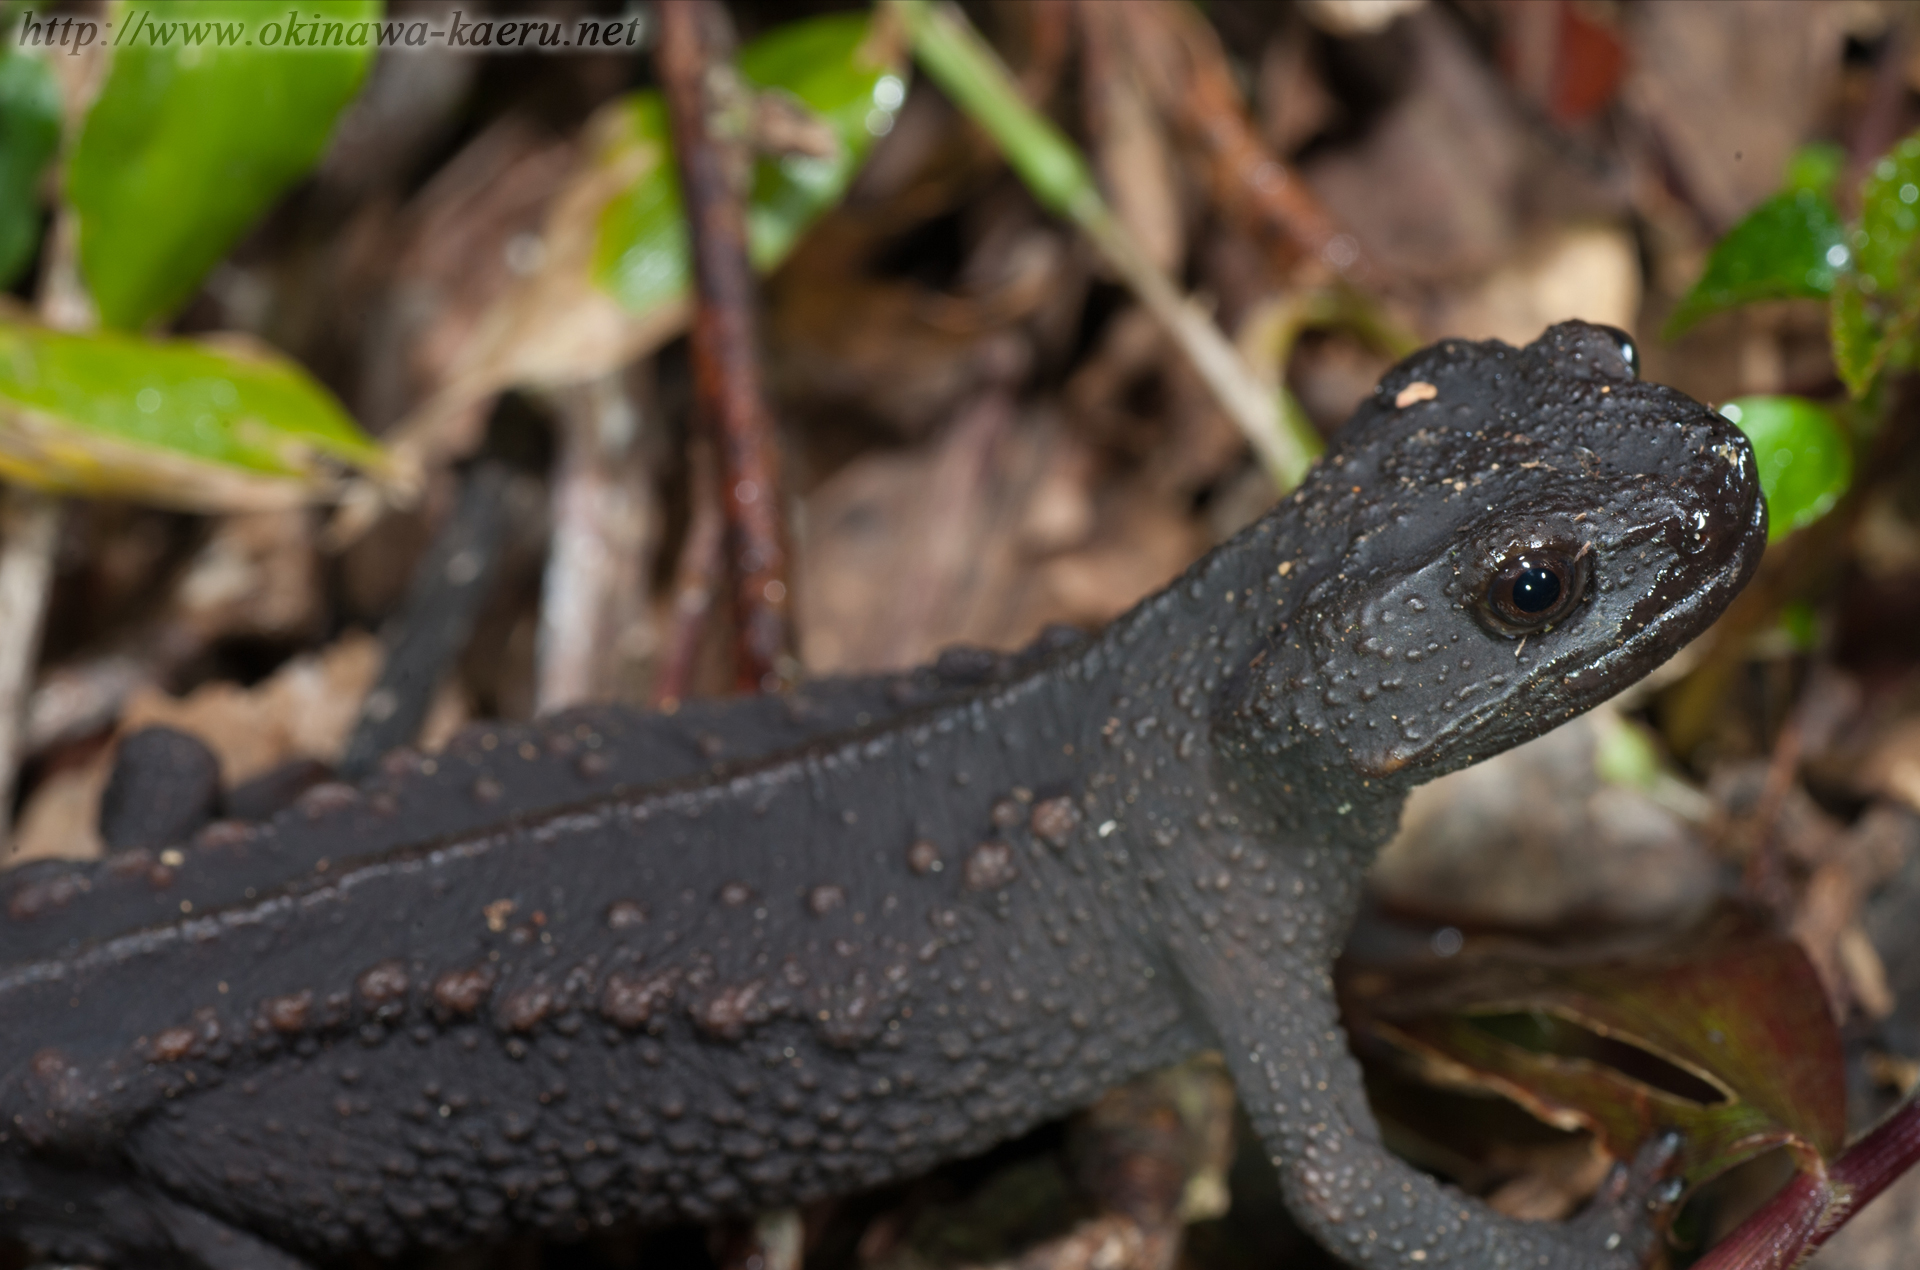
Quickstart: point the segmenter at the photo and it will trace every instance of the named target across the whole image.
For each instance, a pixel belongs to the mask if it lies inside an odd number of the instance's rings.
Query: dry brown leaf
[[[1080,273],[1058,232],[1017,218],[992,241],[978,245],[952,291],[935,290],[916,281],[865,276],[863,253],[874,246],[873,229],[850,218],[828,218],[769,284],[768,371],[772,395],[797,417],[833,418],[852,412],[913,440],[929,435],[984,383],[1017,378],[1033,358],[1027,326],[1040,320],[1050,306],[1078,294]]]
[[[1867,758],[1864,767],[1866,788],[1898,801],[1920,813],[1920,718],[1909,718],[1894,723],[1883,732]]]
[[[528,244],[526,272],[486,307],[446,360],[444,378],[431,397],[406,417],[389,438],[397,458],[418,470],[475,443],[475,408],[508,385],[556,386],[588,380],[617,368],[661,344],[684,326],[688,309],[684,300],[663,303],[643,314],[631,314],[592,281],[591,268],[601,214],[612,200],[668,158],[663,147],[638,138],[630,124],[633,111],[623,98],[598,111],[583,132],[579,162],[554,199],[537,242]]]
[[[1309,31],[1295,26],[1269,40],[1260,59],[1257,84],[1257,100],[1262,136],[1278,155],[1289,156],[1333,121],[1338,108],[1312,61],[1312,44]]]
[[[1168,136],[1124,52],[1126,43],[1119,9],[1100,0],[1081,0],[1077,12],[1082,22],[1086,68],[1082,79],[1086,113],[1092,135],[1092,156],[1100,180],[1116,214],[1154,265],[1164,272],[1176,271],[1185,254],[1185,226],[1179,199],[1181,187],[1171,156]]]
[[[227,790],[290,760],[307,757],[327,762],[337,759],[358,716],[361,700],[376,678],[384,655],[377,639],[354,631],[318,653],[293,659],[256,687],[244,690],[225,680],[209,684],[183,697],[173,697],[144,684],[130,693],[114,736],[116,740],[149,726],[168,726],[194,734],[215,752]],[[96,830],[100,797],[111,775],[117,747],[111,744],[99,747],[85,761],[58,770],[40,782],[26,802],[6,863],[11,865],[39,858],[95,859],[105,850]],[[456,683],[442,684],[421,731],[420,749],[437,751],[470,720],[471,712]]]
[[[840,471],[806,499],[797,558],[798,621],[803,659],[812,675],[878,669],[924,662],[954,642],[1009,648],[1028,641],[1050,622],[1092,626],[1108,621],[1183,569],[1207,544],[1205,528],[1192,517],[1189,500],[1143,478],[1092,499],[1094,522],[1080,549],[1061,550],[1048,532],[1083,515],[1082,507],[1059,508],[1054,502],[1091,496],[1062,493],[1085,479],[1086,451],[1043,418],[1013,424],[1005,402],[989,392],[961,414],[937,443],[914,452],[868,454]]]
[[[54,858],[83,860],[98,858],[105,849],[97,831],[99,801],[111,772],[111,749],[104,749],[85,762],[52,772],[37,784],[26,801],[11,836],[5,863],[8,867],[34,860]]]
[[[1563,228],[1509,259],[1474,287],[1445,300],[1435,326],[1451,335],[1474,339],[1497,338],[1519,346],[1534,340],[1546,326],[1572,317],[1632,330],[1637,320],[1641,299],[1639,250],[1631,233],[1619,226],[1594,226]]]
[[[1592,1136],[1530,1147],[1503,1146],[1490,1153],[1488,1164],[1497,1171],[1518,1174],[1485,1198],[1490,1207],[1510,1217],[1530,1221],[1560,1221],[1569,1216],[1593,1195],[1615,1162]]]
[[[174,593],[172,606],[179,619],[207,639],[236,636],[287,638],[306,635],[320,618],[322,597],[313,521],[309,512],[296,510],[242,514],[224,517],[189,566]]]
[[[1604,727],[1621,725],[1602,716],[1585,716],[1517,749],[1422,786],[1411,796],[1398,834],[1383,851],[1371,879],[1382,896],[1396,908],[1448,922],[1545,929],[1579,918],[1623,924],[1681,923],[1707,906],[1715,893],[1716,864],[1692,826],[1640,790],[1606,783],[1594,766]]]
[[[968,600],[977,589],[1003,590],[1006,552],[991,550],[986,541],[1010,521],[1008,504],[1021,493],[1009,488],[1002,449],[1012,424],[1012,405],[1003,393],[990,390],[961,411],[937,443],[911,455],[871,455],[850,465],[808,498],[795,570],[799,597],[797,615],[803,660],[812,674],[891,668],[927,661],[944,645],[956,641]]]
[[[1892,807],[1873,808],[1849,828],[1826,837],[1824,856],[1815,866],[1792,916],[1788,932],[1800,944],[1819,975],[1837,1019],[1845,1019],[1850,1005],[1857,1005],[1871,1017],[1883,1018],[1892,1013],[1895,1004],[1884,965],[1860,924],[1863,905],[1870,894],[1899,871],[1914,847],[1914,829],[1908,816]],[[1780,819],[1787,828],[1789,807],[1812,801],[1800,795],[1787,801]],[[1819,813],[1802,810],[1797,818],[1804,820]]]
[[[1652,126],[1686,196],[1717,226],[1727,227],[1776,189],[1789,154],[1808,139],[1826,107],[1839,72],[1844,32],[1839,11],[1847,7],[1818,0],[1717,0],[1713,3],[1644,5],[1625,10],[1631,49],[1625,97]]]
[[[1335,217],[1345,224],[1388,275],[1415,280],[1438,280],[1483,272],[1505,261],[1517,232],[1515,197],[1526,175],[1524,137],[1503,91],[1448,18],[1428,8],[1409,17],[1404,26],[1413,47],[1412,83],[1358,145],[1335,150],[1302,165],[1302,174]]]
[[[128,699],[120,727],[121,735],[152,725],[164,725],[191,733],[206,743],[219,759],[223,783],[230,788],[289,759],[303,757],[330,761],[337,758],[359,713],[360,702],[378,674],[383,655],[379,642],[369,634],[353,631],[318,653],[293,659],[256,687],[246,690],[226,681],[213,682],[179,698],[148,687],[137,691]]]
[[[1301,7],[1306,16],[1320,29],[1338,38],[1359,38],[1380,33],[1401,17],[1422,7],[1427,0],[1305,0]]]

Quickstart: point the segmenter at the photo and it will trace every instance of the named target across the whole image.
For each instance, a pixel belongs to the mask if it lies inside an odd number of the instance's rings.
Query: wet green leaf
[[[121,328],[139,328],[177,308],[253,221],[320,156],[337,116],[357,90],[371,59],[371,47],[288,49],[284,27],[293,12],[236,0],[135,0],[115,10],[113,64],[68,163],[67,196],[79,218],[79,266],[104,323]],[[379,0],[311,0],[296,7],[303,26],[317,19],[347,22],[378,17]],[[181,24],[198,24],[201,40],[183,38]]]
[[[1828,296],[1849,259],[1843,225],[1830,197],[1819,189],[1802,188],[1785,191],[1764,202],[1717,242],[1699,279],[1677,307],[1664,329],[1670,339],[1710,314],[1759,300]]]
[[[737,67],[749,85],[789,96],[826,125],[834,140],[835,153],[817,156],[790,154],[756,160],[747,214],[750,253],[757,268],[770,269],[781,261],[808,226],[842,195],[875,139],[889,131],[906,91],[899,67],[871,49],[871,25],[864,15],[837,15],[786,24],[742,50]],[[683,296],[688,284],[688,248],[677,176],[673,167],[664,108],[656,92],[634,94],[617,105],[618,125],[604,130],[594,161],[619,188],[600,213],[591,268],[593,279],[630,313],[644,313]]]
[[[616,107],[622,113],[618,129],[610,129],[604,151],[593,160],[596,167],[613,173],[626,166],[639,174],[629,187],[607,203],[599,218],[591,270],[595,282],[613,295],[628,312],[641,313],[680,297],[688,286],[689,250],[677,175],[672,169],[665,106],[656,92],[638,93]]]
[[[1862,185],[1862,221],[1852,244],[1857,271],[1873,279],[1879,292],[1890,293],[1912,280],[1915,240],[1920,237],[1920,135],[1906,137],[1878,161]]]
[[[1840,1040],[1817,977],[1797,944],[1766,937],[1729,942],[1679,959],[1549,968],[1531,960],[1487,963],[1463,974],[1440,993],[1427,993],[1416,1009],[1386,999],[1367,1007],[1368,1026],[1426,1059],[1457,1082],[1501,1092],[1553,1124],[1591,1129],[1618,1158],[1631,1158],[1654,1134],[1676,1128],[1684,1135],[1679,1173],[1693,1185],[1776,1147],[1788,1147],[1806,1171],[1821,1172],[1846,1139],[1844,1069]]]
[[[842,196],[875,140],[889,132],[907,91],[900,69],[882,62],[868,51],[871,25],[863,16],[848,15],[787,24],[741,50],[738,69],[752,85],[790,95],[831,129],[840,150],[835,155],[816,157],[795,154],[758,162],[747,213],[750,249],[756,266],[769,270],[784,258],[807,227]]]
[[[1915,332],[1920,320],[1920,133],[1904,139],[1878,162],[1861,187],[1861,222],[1850,234],[1848,245],[1853,258],[1853,273],[1842,278],[1833,295],[1831,330],[1836,369],[1854,397],[1863,397],[1882,372],[1915,365]]]
[[[1748,396],[1721,405],[1720,413],[1740,427],[1753,447],[1762,487],[1768,505],[1770,542],[1821,517],[1829,511],[1850,486],[1852,459],[1849,444],[1830,412],[1815,402],[1792,396]]]
[[[359,430],[334,399],[294,364],[263,350],[105,333],[81,335],[0,322],[0,477],[60,492],[119,497],[194,510],[222,510],[291,505],[329,494],[345,464],[381,473],[387,465],[382,450]]]
[[[41,215],[38,193],[41,175],[57,149],[61,119],[61,102],[58,87],[44,59],[19,46],[9,45],[0,50],[0,288],[10,287],[32,259],[40,235]]]
[[[1855,274],[1845,274],[1838,281],[1829,303],[1829,339],[1836,370],[1851,395],[1857,399],[1865,396],[1883,369],[1890,347],[1883,337],[1882,314],[1877,307],[1869,305]]]

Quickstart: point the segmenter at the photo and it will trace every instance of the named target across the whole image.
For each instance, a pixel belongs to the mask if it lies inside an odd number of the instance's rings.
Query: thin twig
[[[933,643],[952,622],[945,610],[969,591],[968,580],[979,568],[981,512],[993,506],[994,454],[1012,430],[1016,404],[1010,384],[990,382],[953,414],[931,456],[935,468],[917,514],[929,531],[915,555],[911,575],[899,579],[883,612],[876,614],[861,643],[877,665],[910,665],[930,657],[939,647]]]
[[[57,498],[21,487],[0,489],[0,853],[4,853],[11,814],[11,798],[21,754],[22,729],[52,583],[54,553],[62,507]]]
[[[691,518],[677,564],[672,593],[673,605],[652,698],[656,707],[671,711],[687,696],[701,648],[702,635],[712,606],[722,564],[726,529],[710,449],[697,439],[688,449],[688,484],[692,499]]]
[[[719,440],[737,633],[735,653],[736,687],[749,691],[778,688],[789,660],[787,555],[779,505],[778,458],[763,392],[755,329],[755,286],[747,249],[743,196],[731,177],[732,166],[712,131],[708,87],[710,67],[701,36],[704,5],[697,0],[661,0],[656,66],[669,118],[689,230],[696,300],[691,342],[697,413]]]
[[[560,448],[551,497],[553,527],[543,585],[536,655],[536,707],[542,714],[579,703],[620,697],[622,671],[636,642],[646,643],[652,633],[643,593],[653,551],[656,514],[642,440],[643,414],[621,371],[613,372],[560,394]]]
[[[1911,1098],[1874,1129],[1843,1152],[1829,1167],[1827,1179],[1801,1172],[1694,1265],[1694,1270],[1786,1270],[1803,1262],[1892,1183],[1920,1161],[1920,1105]]]
[[[1231,418],[1238,422],[1261,461],[1283,491],[1296,487],[1314,457],[1318,439],[1309,442],[1284,429],[1275,398],[1261,387],[1207,313],[1180,292],[1150,260],[1117,219],[1103,208],[1101,215],[1088,217],[1080,227],[1145,307],[1159,321]]]
[[[53,581],[54,554],[65,505],[56,497],[21,487],[0,487],[0,857],[5,855],[11,822],[12,798],[21,760],[26,719]],[[88,330],[97,320],[77,270],[77,220],[70,211],[58,217],[45,250],[36,306],[41,320],[50,327],[69,330]]]
[[[1075,224],[1169,334],[1283,491],[1297,485],[1317,450],[1318,440],[1284,424],[1273,396],[1256,381],[1212,319],[1155,266],[1117,217],[1101,194],[1083,157],[1058,128],[1023,102],[1005,66],[955,6],[918,0],[891,0],[911,34],[916,58],[947,95],[999,145],[1009,162],[1042,204]]]
[[[1383,278],[1351,233],[1347,232],[1279,155],[1271,152],[1254,127],[1215,32],[1196,8],[1169,0],[1120,6],[1130,33],[1131,51],[1161,109],[1176,120],[1208,165],[1222,204],[1251,222],[1264,236],[1291,251],[1304,251],[1347,280],[1368,290],[1378,290]]]

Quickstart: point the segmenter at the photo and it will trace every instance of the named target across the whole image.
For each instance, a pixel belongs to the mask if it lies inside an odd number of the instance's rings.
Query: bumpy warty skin
[[[867,1187],[976,1151],[1084,1103],[1105,1086],[1209,1045],[1222,1049],[1297,1216],[1354,1265],[1629,1267],[1646,1247],[1644,1211],[1630,1186],[1565,1226],[1517,1224],[1438,1184],[1384,1152],[1337,1022],[1329,977],[1366,869],[1410,786],[1536,735],[1642,676],[1705,626],[1745,581],[1764,543],[1765,515],[1745,440],[1697,402],[1633,378],[1612,332],[1570,322],[1526,347],[1444,342],[1391,370],[1306,483],[1275,511],[1096,637],[895,703],[878,680],[847,689],[857,717],[738,743],[720,772],[687,757],[668,783],[555,807],[514,766],[553,771],[614,745],[591,721],[500,733],[477,761],[391,771],[385,796],[425,825],[411,840],[341,832],[321,871],[313,847],[262,848],[240,893],[208,881],[204,904],[169,878],[166,919],[88,927],[144,905],[139,885],[70,869],[61,895],[17,902],[0,981],[0,1228],[64,1257],[122,1264],[295,1265],[286,1257],[580,1231],[618,1220],[710,1219]],[[1517,639],[1486,619],[1480,599],[1503,561],[1545,544],[1580,562],[1586,590],[1564,619]],[[381,819],[378,799],[337,791],[308,818]],[[408,803],[411,775],[436,792]]]
[[[201,911],[237,904],[337,863],[496,824],[508,818],[634,788],[714,774],[822,737],[873,725],[993,683],[1018,679],[1046,657],[1085,638],[1070,628],[1051,628],[1029,649],[1007,656],[974,649],[951,649],[936,665],[893,674],[824,679],[780,695],[688,701],[670,715],[606,706],[578,706],[526,724],[490,724],[469,728],[433,757],[402,749],[387,756],[379,771],[359,787],[335,782],[312,787],[287,811],[263,824],[223,822],[209,826],[183,851],[129,850],[96,864],[47,859],[0,873],[0,966],[69,954],[105,932],[130,930],[174,919],[184,896]]]

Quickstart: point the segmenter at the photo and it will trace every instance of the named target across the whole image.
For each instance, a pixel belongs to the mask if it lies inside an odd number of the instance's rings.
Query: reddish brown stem
[[[1210,171],[1223,204],[1289,252],[1304,251],[1352,283],[1373,291],[1381,288],[1382,276],[1360,247],[1283,159],[1271,151],[1255,130],[1216,34],[1198,9],[1171,0],[1124,5],[1132,55],[1160,106],[1193,142]]]
[[[1900,139],[1907,91],[1906,73],[1912,41],[1907,22],[1894,22],[1878,58],[1864,105],[1859,111],[1847,140],[1846,177],[1835,192],[1844,214],[1859,215],[1859,184],[1878,160]]]
[[[1849,1214],[1856,1213],[1920,1160],[1920,1102],[1911,1098],[1878,1126],[1846,1150],[1831,1168],[1831,1175],[1840,1184],[1851,1188]]]
[[[1852,1145],[1830,1166],[1827,1182],[1802,1172],[1695,1264],[1694,1270],[1785,1270],[1802,1262],[1920,1159],[1920,1104],[1911,1099],[1867,1135]]]
[[[1071,12],[1065,0],[1032,0],[1016,11],[1026,22],[1027,57],[1018,74],[1021,95],[1030,104],[1043,108],[1053,92],[1068,54],[1071,29]]]
[[[1831,1204],[1830,1185],[1807,1173],[1797,1173],[1772,1198],[1695,1264],[1694,1270],[1780,1270],[1795,1265],[1812,1246]]]
[[[687,534],[677,562],[673,590],[673,608],[652,698],[656,707],[672,711],[688,694],[722,564],[726,526],[716,487],[714,465],[704,444],[696,441],[689,454],[689,482],[694,502]]]
[[[708,0],[660,0],[656,67],[667,109],[689,227],[696,303],[691,339],[697,413],[718,440],[736,625],[736,687],[751,691],[778,687],[789,647],[787,557],[779,506],[778,465],[755,340],[755,285],[748,257],[742,196],[731,177],[732,164],[712,132],[708,88],[711,68],[701,37]]]

